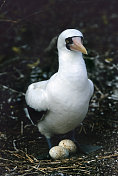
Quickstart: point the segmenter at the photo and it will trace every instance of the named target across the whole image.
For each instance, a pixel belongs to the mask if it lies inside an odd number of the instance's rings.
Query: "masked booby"
[[[38,112],[46,111],[46,114],[42,116],[37,125],[39,132],[45,136],[48,141],[49,147],[51,148],[50,138],[55,134],[64,134],[70,131],[75,129],[84,119],[87,113],[90,99],[93,94],[94,88],[92,81],[88,79],[86,67],[82,54],[87,54],[86,50],[82,43],[83,35],[79,30],[73,29],[67,29],[60,34],[58,38],[57,44],[58,54],[59,65],[58,72],[53,75],[49,80],[32,83],[27,89],[25,98],[28,106]]]

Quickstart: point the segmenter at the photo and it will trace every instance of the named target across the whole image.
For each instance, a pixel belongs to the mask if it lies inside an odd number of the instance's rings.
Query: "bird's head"
[[[78,51],[84,53],[82,54],[87,54],[87,50],[86,49],[83,45],[82,42],[83,38],[83,34],[78,30],[74,29],[68,29],[64,31],[59,35],[57,45],[58,50],[66,50],[64,49],[71,51]]]

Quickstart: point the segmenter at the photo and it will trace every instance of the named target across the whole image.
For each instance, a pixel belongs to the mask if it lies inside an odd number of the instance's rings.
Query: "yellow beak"
[[[86,48],[82,45],[81,38],[79,37],[74,37],[72,38],[73,42],[73,43],[70,47],[71,50],[79,51],[83,53],[83,54],[87,54],[87,52]]]

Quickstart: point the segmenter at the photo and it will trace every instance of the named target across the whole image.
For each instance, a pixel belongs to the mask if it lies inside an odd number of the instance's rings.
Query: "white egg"
[[[69,155],[69,153],[67,149],[63,147],[59,146],[56,146],[52,147],[49,151],[49,155],[54,159],[60,159],[67,158]]]
[[[75,153],[77,149],[77,147],[73,141],[68,139],[63,139],[65,140],[60,141],[59,146],[63,147],[69,151],[69,153]]]

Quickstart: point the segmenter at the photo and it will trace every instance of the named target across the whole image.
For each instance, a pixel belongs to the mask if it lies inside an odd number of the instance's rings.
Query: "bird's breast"
[[[49,82],[51,83],[47,86],[48,95],[48,99],[51,103],[50,105],[51,107],[49,108],[57,111],[58,109],[60,112],[60,109],[66,111],[68,110],[68,112],[70,111],[75,112],[79,111],[79,108],[83,108],[84,110],[84,107],[88,106],[89,100],[90,99],[89,92],[87,88],[87,84],[86,86],[81,84],[79,84],[80,82],[79,83],[75,81],[74,84],[72,81],[72,83],[67,80],[59,79],[61,78],[57,78],[54,80]]]
[[[45,121],[40,122],[40,126],[43,126],[44,129],[48,129],[51,134],[55,133],[59,134],[63,134],[68,132],[75,128],[82,122],[85,117],[88,110],[88,108],[90,97],[89,87],[87,84],[89,83],[86,83],[86,86],[84,86],[80,85],[80,88],[76,82],[75,81],[75,85],[70,83],[70,81],[62,79],[56,75],[53,77],[52,77],[47,86],[46,90],[48,93],[48,98],[47,98],[49,106],[50,112],[44,120]]]

